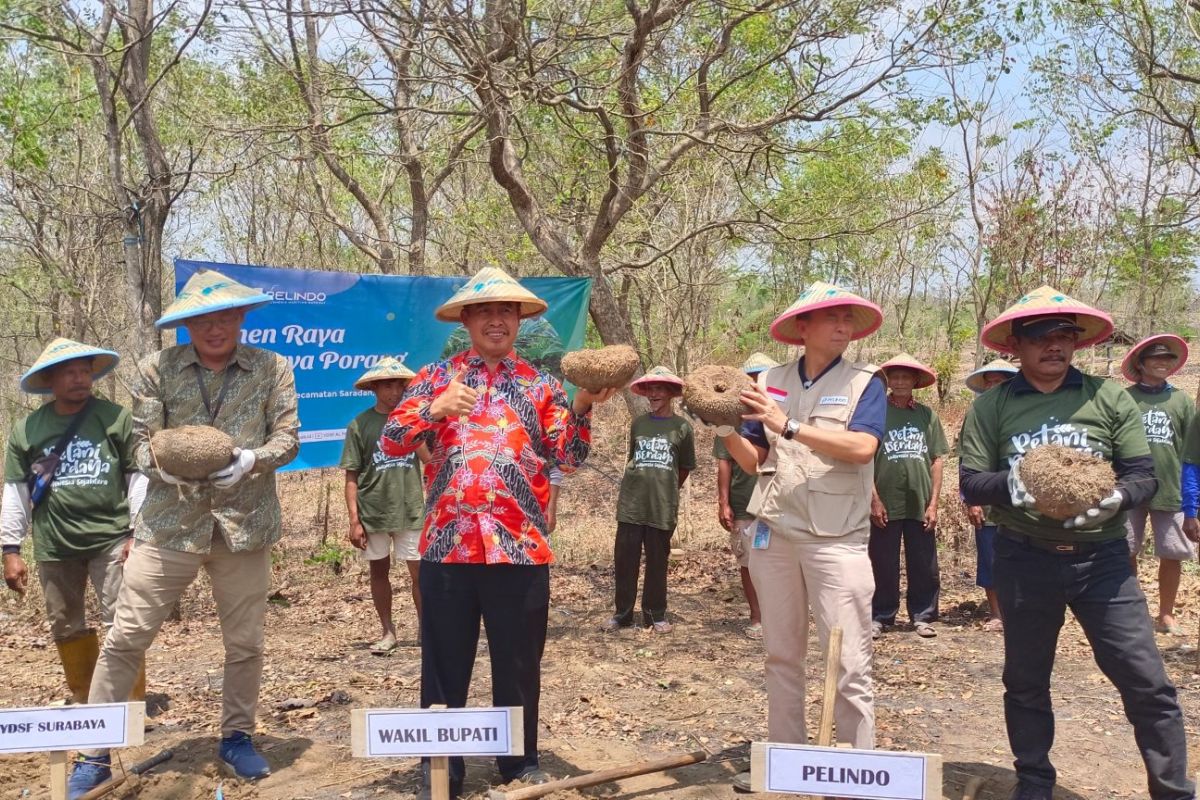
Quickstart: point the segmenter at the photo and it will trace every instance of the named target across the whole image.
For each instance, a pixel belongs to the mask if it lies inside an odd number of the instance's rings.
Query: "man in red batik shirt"
[[[559,382],[518,357],[512,349],[521,319],[541,314],[548,306],[500,269],[484,268],[435,312],[439,321],[462,322],[470,337],[471,349],[422,368],[383,427],[381,449],[387,456],[401,456],[426,444],[433,457],[425,467],[426,519],[420,546],[422,558],[419,585],[422,607],[430,611],[422,616],[422,706],[464,707],[476,653],[481,618],[487,631],[495,705],[524,707],[524,755],[496,759],[503,780],[543,783],[550,779],[539,767],[537,744],[540,668],[547,628],[550,553],[546,516],[550,489],[547,465],[576,468],[589,454],[591,405],[609,399],[614,391],[591,393],[580,389],[570,404]],[[451,759],[451,796],[460,794],[466,767],[460,757]],[[427,766],[424,790],[418,797],[429,797]]]

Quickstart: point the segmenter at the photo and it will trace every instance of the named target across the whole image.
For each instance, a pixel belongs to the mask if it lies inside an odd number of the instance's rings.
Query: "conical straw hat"
[[[684,381],[675,374],[672,370],[665,366],[657,366],[650,369],[647,373],[630,384],[629,389],[632,393],[645,396],[647,384],[657,383],[668,384],[675,388],[677,394],[681,394],[684,386]]]
[[[967,387],[977,394],[987,390],[983,377],[986,373],[993,372],[1005,373],[1010,377],[1019,371],[1017,367],[1010,362],[1003,359],[996,359],[969,373],[966,377],[964,382]]]
[[[754,352],[746,359],[741,368],[743,372],[751,375],[755,375],[763,371],[779,365],[777,361],[760,352]]]
[[[51,391],[46,371],[54,365],[80,358],[91,358],[93,377],[97,379],[105,375],[115,368],[119,360],[119,355],[115,352],[59,337],[48,344],[29,369],[25,372],[20,381],[20,386],[23,391],[35,394],[47,394]]]
[[[417,376],[399,360],[391,356],[383,356],[374,367],[366,372],[355,381],[354,389],[364,390],[368,389],[370,384],[377,381],[396,379],[410,381]]]
[[[246,286],[213,270],[204,269],[193,274],[173,302],[155,324],[160,329],[174,328],[194,317],[218,311],[235,308],[254,309],[270,303],[273,298],[257,289]]]
[[[880,369],[886,373],[891,368],[902,368],[911,370],[917,374],[917,380],[915,384],[916,389],[926,388],[933,385],[937,382],[937,375],[933,370],[923,364],[907,353],[901,353],[881,365]]]
[[[1168,375],[1173,375],[1183,367],[1188,357],[1189,350],[1186,341],[1173,334],[1155,334],[1147,337],[1139,342],[1130,350],[1122,361],[1121,370],[1124,377],[1131,382],[1136,383],[1142,380],[1139,367],[1141,353],[1149,346],[1155,344],[1165,345],[1169,350],[1177,356],[1176,366]]]
[[[879,306],[851,292],[829,283],[816,282],[804,290],[796,301],[773,321],[770,330],[773,338],[786,344],[804,345],[796,318],[806,313],[837,306],[851,306],[853,310],[854,330],[851,339],[858,339],[870,335],[882,325],[883,314]]]
[[[1021,297],[1017,302],[984,327],[980,339],[985,346],[1002,353],[1012,353],[1006,342],[1012,331],[1012,323],[1017,320],[1040,316],[1073,315],[1077,326],[1083,329],[1077,340],[1077,347],[1086,347],[1104,340],[1112,333],[1114,326],[1110,316],[1050,287],[1045,285]]]
[[[448,300],[436,310],[435,315],[438,320],[448,322],[457,322],[461,320],[462,309],[468,305],[490,302],[515,302],[520,304],[520,315],[522,319],[536,316],[547,310],[548,304],[523,286],[501,269],[492,267],[485,267],[469,280]]]

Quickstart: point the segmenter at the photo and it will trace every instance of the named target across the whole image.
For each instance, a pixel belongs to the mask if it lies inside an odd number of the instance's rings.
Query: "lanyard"
[[[203,404],[209,415],[210,424],[214,424],[220,411],[232,378],[233,370],[233,361],[226,365],[221,387],[217,396],[215,407],[211,404],[208,392],[203,379],[201,366],[197,363],[193,363],[194,372]]]

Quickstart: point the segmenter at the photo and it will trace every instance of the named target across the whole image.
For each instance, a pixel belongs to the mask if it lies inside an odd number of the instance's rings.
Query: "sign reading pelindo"
[[[938,755],[836,748],[756,742],[752,744],[752,789],[757,792],[773,792],[872,800],[932,800],[942,798],[941,759]]]
[[[352,712],[352,754],[357,757],[503,756],[523,754],[523,720],[520,708],[496,708],[444,709],[357,709]]]
[[[212,269],[274,297],[273,302],[248,314],[242,332],[242,343],[277,352],[288,360],[295,374],[301,424],[299,456],[284,469],[304,469],[337,466],[348,422],[374,402],[372,393],[354,389],[353,382],[384,356],[398,357],[415,372],[425,365],[470,347],[462,326],[436,321],[434,311],[466,281],[466,277],[409,277],[239,265],[175,259],[176,292],[197,270]],[[543,317],[522,322],[515,347],[519,355],[537,367],[561,379],[561,356],[583,345],[592,280],[582,278],[546,277],[521,279],[522,284],[550,304]],[[180,343],[188,341],[186,328],[177,329]]]
[[[10,753],[122,747],[141,744],[144,736],[144,702],[31,708],[0,709],[0,753]]]

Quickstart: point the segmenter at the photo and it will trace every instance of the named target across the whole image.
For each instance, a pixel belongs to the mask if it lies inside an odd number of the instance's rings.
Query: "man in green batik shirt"
[[[749,607],[750,623],[744,631],[748,637],[756,640],[762,638],[761,614],[758,599],[749,570],[749,562],[755,519],[747,509],[757,481],[757,474],[744,471],[730,455],[720,436],[714,438],[712,456],[717,462],[718,520],[722,527],[730,533],[729,543],[738,565],[741,584]],[[741,369],[753,379],[762,371],[778,366],[778,362],[759,352],[750,354]]]
[[[209,269],[195,273],[155,325],[160,328],[186,327],[190,341],[150,354],[139,363],[134,388],[134,433],[137,464],[149,479],[148,495],[137,525],[112,628],[106,637],[92,682],[90,703],[113,702],[128,696],[136,668],[177,600],[204,568],[210,578],[225,651],[219,760],[235,776],[252,781],[270,774],[269,765],[252,744],[265,650],[264,626],[271,571],[271,548],[283,533],[274,472],[294,458],[299,450],[297,400],[293,371],[283,356],[239,343],[247,311],[269,303],[272,297]],[[185,481],[157,467],[148,442],[156,431],[188,425],[212,425],[230,436],[235,445],[229,464],[200,481]],[[110,777],[108,752],[94,749],[82,753],[70,780],[70,797],[79,797]]]
[[[904,352],[882,365],[889,388],[884,437],[876,453],[869,550],[875,582],[872,604],[872,636],[877,639],[886,627],[894,626],[900,603],[900,552],[903,543],[908,584],[906,596],[907,611],[917,634],[927,638],[935,636],[940,590],[936,535],[938,503],[943,477],[944,458],[950,450],[939,419],[930,408],[915,401],[912,391],[936,384],[936,373]]]
[[[609,631],[633,625],[638,573],[643,551],[646,565],[642,594],[642,623],[657,633],[668,633],[673,628],[667,618],[667,571],[671,538],[676,526],[681,487],[696,464],[693,430],[687,420],[673,412],[673,398],[682,394],[683,382],[669,368],[659,366],[654,368],[630,385],[630,391],[648,398],[650,411],[634,420],[630,429],[628,459],[618,495],[617,518],[618,525],[614,550],[614,615],[602,626]]]
[[[355,389],[373,391],[376,403],[355,417],[348,427],[339,466],[345,470],[345,497],[349,518],[351,545],[362,551],[369,565],[371,596],[383,630],[382,638],[369,647],[372,654],[384,656],[397,648],[397,636],[392,614],[392,589],[390,574],[393,550],[397,559],[405,563],[411,579],[411,591],[417,618],[416,639],[420,643],[419,543],[424,523],[423,496],[417,453],[390,457],[380,450],[379,441],[387,417],[395,409],[415,374],[396,358],[385,357],[354,383]]]
[[[1195,549],[1184,530],[1185,517],[1182,508],[1181,476],[1185,441],[1196,417],[1196,408],[1192,399],[1169,384],[1167,379],[1181,368],[1186,361],[1187,345],[1182,339],[1169,333],[1147,337],[1132,348],[1122,362],[1122,374],[1133,383],[1127,390],[1139,407],[1155,467],[1158,489],[1148,503],[1130,509],[1127,516],[1127,533],[1136,577],[1136,560],[1143,550],[1148,519],[1153,533],[1155,554],[1159,561],[1159,603],[1155,626],[1156,632],[1177,635],[1183,634],[1173,613],[1182,571],[1182,561],[1195,558]]]

